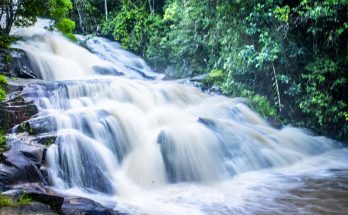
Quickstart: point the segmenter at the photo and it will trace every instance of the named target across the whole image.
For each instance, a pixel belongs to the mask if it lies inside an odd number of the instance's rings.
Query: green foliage
[[[7,87],[8,83],[6,77],[2,75],[0,75],[0,88],[6,89],[5,88]]]
[[[68,14],[68,13],[73,7],[73,3],[69,0],[50,0],[49,5],[50,3],[50,17],[55,20],[55,27],[71,40],[76,40],[75,35],[74,37],[73,31],[75,27],[75,22],[68,18],[66,18]]]
[[[76,38],[74,34],[73,35],[73,31],[75,27],[75,22],[67,18],[62,18],[58,20],[56,24],[56,28],[60,31],[70,39],[72,40],[76,40]]]
[[[147,15],[144,8],[136,8],[130,4],[124,4],[121,9],[114,18],[111,22],[113,27],[112,30],[112,34],[115,40],[120,41],[123,47],[129,49],[133,50],[139,53],[146,40],[145,35],[145,24]]]
[[[17,38],[13,36],[4,35],[0,34],[0,48],[5,48],[5,49],[9,48],[11,44],[17,40]]]
[[[207,87],[211,87],[215,84],[219,85],[220,87],[223,83],[225,78],[224,75],[223,71],[219,69],[212,69],[208,75],[207,75],[203,81],[203,82]]]
[[[1,130],[0,131],[0,153],[8,150],[8,145],[6,144],[7,138],[6,140],[5,132]]]
[[[32,203],[32,201],[30,197],[28,195],[24,194],[21,196],[15,201],[5,196],[1,195],[0,196],[0,208],[5,207],[18,207],[24,205],[28,205]]]
[[[55,20],[55,27],[59,30],[69,38],[72,39],[76,39],[72,33],[75,27],[75,25],[73,21],[67,18],[69,12],[73,7],[73,3],[69,0],[51,0],[47,1],[43,0],[18,0],[16,1],[1,1],[0,6],[1,15],[0,17],[0,21],[4,22],[4,25],[0,25],[0,31],[1,39],[10,39],[10,41],[6,40],[2,40],[0,43],[0,47],[8,48],[12,38],[3,36],[9,34],[13,24],[17,26],[29,26],[35,23],[38,16],[48,16],[54,20]]]
[[[0,102],[5,100],[6,98],[6,92],[4,90],[0,88]]]
[[[302,81],[305,85],[303,90],[305,93],[299,103],[299,108],[305,113],[313,117],[305,124],[309,127],[321,127],[326,128],[326,125],[330,125],[332,130],[338,129],[338,135],[343,136],[347,131],[347,122],[346,117],[344,114],[348,107],[346,101],[335,98],[335,94],[340,92],[333,92],[338,89],[344,89],[347,84],[347,79],[343,74],[339,74],[340,70],[337,65],[332,59],[326,58],[318,58],[304,68],[309,72],[301,75]]]
[[[4,23],[0,27],[0,34],[7,35],[9,34],[11,29],[13,25],[19,26],[23,26],[23,27],[32,25],[36,21],[38,16],[43,14],[45,9],[44,4],[45,6],[45,0],[15,0],[17,1],[10,0],[12,1],[0,1],[0,7],[1,15],[0,20]],[[6,19],[4,18],[6,15]]]
[[[289,20],[290,11],[290,7],[287,5],[283,6],[285,7],[281,7],[277,6],[275,7],[273,13],[274,11],[274,17],[280,21],[281,22],[285,22],[286,24]]]
[[[148,45],[150,38],[154,38],[154,33],[161,24],[161,20],[159,16],[155,15],[150,15],[143,5],[137,7],[129,1],[122,1],[124,2],[121,8],[114,17],[104,22],[102,30],[103,34],[112,35],[115,40],[120,41],[124,48],[132,50],[137,53],[144,55],[145,49]]]
[[[21,205],[28,205],[32,203],[33,201],[28,195],[24,194],[25,195],[20,196],[17,200],[15,204],[18,206]]]
[[[71,10],[73,6],[70,0],[50,0],[50,15],[54,20],[58,20],[62,18],[67,16],[69,11],[70,10]]]
[[[98,24],[98,20],[103,20],[103,15],[104,15],[102,10],[103,8],[101,4],[99,3],[103,3],[101,1],[83,0],[75,0],[74,3],[74,7],[73,9],[75,10],[71,17],[77,24],[77,30],[85,34],[92,33],[92,34],[96,32]]]
[[[13,201],[9,198],[2,195],[0,195],[0,208],[5,207],[10,207],[14,206],[14,205]]]
[[[29,122],[23,122],[19,124],[18,127],[18,131],[21,132],[27,132],[31,135],[35,135],[35,133],[31,126],[30,126]]]
[[[0,76],[0,102],[6,99],[6,94],[5,89],[7,88],[7,84],[8,84],[6,79],[5,76],[1,75]]]

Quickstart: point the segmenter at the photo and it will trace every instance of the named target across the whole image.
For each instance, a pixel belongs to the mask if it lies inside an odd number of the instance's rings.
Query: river
[[[24,97],[35,101],[40,113],[28,122],[33,126],[42,129],[41,136],[57,135],[56,142],[48,148],[47,159],[49,184],[56,191],[89,198],[125,213],[136,214],[217,214],[345,214],[348,210],[348,150],[339,143],[328,138],[313,136],[308,130],[286,126],[280,130],[272,127],[256,113],[249,109],[242,98],[229,98],[222,96],[211,96],[192,86],[162,80],[163,76],[153,72],[144,60],[121,48],[119,44],[100,37],[89,38],[78,36],[79,40],[83,41],[84,47],[77,45],[57,33],[45,31],[36,26],[20,33],[24,39],[15,43],[14,47],[25,50],[33,67],[45,82],[27,85],[24,90]]]

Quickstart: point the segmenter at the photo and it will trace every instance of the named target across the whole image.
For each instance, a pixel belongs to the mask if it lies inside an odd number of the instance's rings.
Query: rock
[[[18,185],[12,186],[10,191],[3,193],[3,194],[15,196],[19,196],[24,194],[25,193],[30,193],[45,194],[49,194],[42,183],[24,183]]]
[[[84,198],[78,197],[67,197],[64,199],[64,203],[60,211],[62,214],[77,215],[120,215],[120,213],[112,210],[113,209],[107,208],[105,207],[100,204],[95,202],[92,200]]]
[[[41,173],[45,180],[46,181],[48,182],[49,181],[47,167],[43,165],[42,165],[39,170],[40,170]]]
[[[39,202],[50,206],[53,210],[58,211],[60,210],[64,202],[64,198],[60,196],[50,195],[51,194],[35,193],[27,193],[26,195],[30,197],[33,201]]]
[[[50,206],[53,210],[58,211],[60,210],[64,202],[64,197],[44,186],[44,184],[40,183],[24,183],[17,185],[13,186],[7,191],[3,193],[2,194],[7,196],[13,199],[17,199],[22,196],[24,195],[34,202],[39,202]]]
[[[0,102],[0,129],[5,130],[7,130],[20,123],[29,119],[34,115],[38,113],[37,107],[31,102],[26,102],[22,96],[17,96],[5,102]]]
[[[64,197],[63,197],[52,191],[48,189],[46,189],[42,183],[26,183],[22,184],[11,187],[11,190],[8,191],[3,193],[2,194],[14,200],[16,200],[23,196],[27,197],[33,202],[43,204],[50,207],[50,211],[56,212],[60,210],[64,202]],[[32,205],[32,203],[29,204]]]
[[[26,53],[22,50],[10,48],[11,49],[1,49],[0,52],[0,71],[2,71],[2,74],[8,76],[8,77],[25,78],[42,78],[40,74],[36,73],[32,66],[32,65]]]
[[[215,128],[216,126],[216,122],[215,124],[214,120],[208,118],[204,118],[200,117],[198,118],[198,122],[199,122],[210,128]]]
[[[0,215],[39,215],[37,214],[44,215],[54,215],[59,214],[53,210],[47,205],[41,203],[35,202],[34,202],[28,205],[23,205],[16,207],[7,207],[1,208],[0,213]]]
[[[52,117],[34,117],[36,118],[31,118],[30,120],[20,123],[15,129],[16,133],[26,132],[30,134],[30,135],[34,135],[46,133],[53,133],[57,130],[56,123],[55,119]],[[41,135],[41,141],[39,136],[37,140],[41,142],[50,141],[48,135],[46,139],[42,136]],[[54,135],[52,135],[53,140],[54,139]]]
[[[115,75],[120,76],[125,75],[121,72],[118,72],[115,68],[109,67],[104,67],[96,65],[97,66],[93,66],[93,70],[97,73],[103,75]]]
[[[36,106],[30,103],[25,103],[25,102],[17,104],[13,104],[6,102],[4,103],[0,103],[0,129],[5,130],[7,130],[20,123],[31,118],[31,117],[37,113],[37,109]]]
[[[49,146],[55,143],[55,142],[57,138],[57,134],[55,133],[47,133],[45,134],[34,137],[36,138],[31,141],[48,147]]]
[[[1,157],[0,170],[0,190],[5,190],[10,186],[16,184],[30,182],[40,182],[46,184],[46,180],[42,175],[39,169],[42,164],[45,150],[45,146],[38,144],[28,144],[32,138],[22,134],[15,137],[8,138],[8,143],[11,149],[6,152],[2,153]]]
[[[211,95],[221,95],[222,93],[220,87],[216,85],[212,86],[209,90]]]
[[[60,214],[67,214],[71,215],[75,214],[82,215],[86,214],[107,215],[117,215],[121,214],[94,201],[86,198],[69,196],[63,195],[56,192],[46,187],[41,183],[24,183],[16,186],[12,186],[9,191],[2,193],[4,195],[10,198],[15,200],[24,195],[30,198],[31,201],[47,205],[51,208],[50,212],[57,212]]]

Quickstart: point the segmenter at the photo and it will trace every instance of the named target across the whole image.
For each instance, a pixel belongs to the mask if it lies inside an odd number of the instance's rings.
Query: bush
[[[5,49],[9,48],[11,44],[17,40],[17,38],[13,36],[4,35],[0,34],[0,48],[5,48]]]
[[[10,198],[0,195],[0,208],[5,207],[10,207],[12,206],[13,208],[14,204],[13,202]]]
[[[211,87],[216,84],[217,85],[221,87],[225,79],[225,76],[222,70],[218,69],[212,69],[208,75],[207,75],[203,81],[203,84],[207,86],[207,87]]]
[[[248,99],[249,104],[250,108],[262,115],[264,117],[268,119],[272,119],[277,118],[277,113],[276,109],[272,105],[266,97],[249,90],[242,84],[233,82],[227,83],[225,82],[222,88],[224,94],[225,94],[232,97],[243,97]]]
[[[7,84],[8,84],[6,79],[5,76],[1,75],[0,76],[0,101],[2,101],[6,99],[6,94],[5,90],[7,86]]]
[[[21,196],[15,201],[5,196],[1,195],[0,196],[0,208],[5,207],[18,207],[24,205],[28,205],[32,203],[32,199],[28,196],[25,194],[24,194]]]
[[[63,33],[66,36],[70,39],[74,41],[76,41],[76,38],[74,34],[73,35],[73,31],[75,27],[75,22],[67,18],[60,18],[56,24],[55,24],[57,29]]]
[[[115,40],[120,42],[124,48],[131,50],[135,52],[144,56],[151,39],[155,37],[156,31],[160,26],[161,22],[161,18],[157,15],[153,15],[148,13],[144,7],[145,6],[136,7],[132,4],[128,2],[123,4],[120,10],[111,18],[103,23],[102,30],[103,35],[112,35]]]
[[[55,21],[55,27],[70,39],[74,41],[76,40],[76,38],[73,33],[73,31],[75,28],[75,22],[67,18],[66,18],[69,12],[73,7],[72,1],[68,0],[50,0],[49,3],[50,13],[50,17],[54,19]]]

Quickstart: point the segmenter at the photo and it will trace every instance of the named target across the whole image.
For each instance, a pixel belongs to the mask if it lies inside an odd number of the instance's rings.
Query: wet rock
[[[95,65],[97,66],[93,66],[93,70],[97,73],[103,75],[115,75],[120,76],[125,75],[121,72],[118,72],[115,68],[109,67],[103,67],[99,66]]]
[[[79,215],[120,215],[120,213],[112,210],[112,209],[104,207],[104,206],[89,199],[77,197],[67,197],[64,199],[64,203],[60,211],[62,214]]]
[[[49,181],[48,177],[48,173],[47,168],[46,166],[42,165],[39,170],[40,170],[41,173],[45,180],[46,181],[48,182]]]
[[[42,162],[44,149],[45,148],[40,145],[23,145],[19,150],[24,156],[28,158],[35,163],[41,164],[40,163]]]
[[[6,102],[4,103],[0,103],[0,129],[7,130],[20,123],[31,118],[31,117],[37,113],[37,109],[36,106],[30,103],[24,103],[26,102],[14,104],[16,103],[10,103]]]
[[[34,115],[38,113],[37,107],[31,102],[26,102],[23,98],[22,96],[17,96],[5,102],[0,102],[0,129],[5,130],[7,130],[20,123],[29,119]]]
[[[98,203],[92,200],[80,197],[76,197],[68,196],[60,194],[45,186],[41,183],[26,183],[13,186],[7,192],[1,193],[10,198],[15,200],[24,195],[30,198],[31,201],[49,206],[50,210],[49,211],[54,213],[57,212],[60,214],[67,214],[71,215],[75,214],[82,215],[86,214],[107,215],[117,215],[122,214],[109,208],[105,207]]]
[[[42,175],[39,169],[43,161],[45,146],[38,144],[28,144],[30,141],[30,137],[24,135],[20,135],[15,138],[8,138],[8,144],[11,148],[6,152],[2,153],[1,157],[0,170],[0,190],[5,190],[10,186],[16,184],[30,182],[40,182],[46,184],[46,180]]]
[[[11,190],[7,192],[5,192],[6,195],[13,196],[19,196],[25,194],[31,193],[44,194],[48,194],[47,190],[45,189],[44,184],[40,183],[24,183],[22,184],[16,185],[11,187]]]
[[[209,93],[212,95],[221,95],[222,93],[220,87],[216,85],[213,85],[212,87],[208,89]]]
[[[50,133],[48,134],[37,136],[34,140],[34,141],[42,145],[49,146],[55,143],[56,139],[57,139],[57,135],[54,133]]]
[[[38,117],[34,118],[31,118],[30,120],[20,123],[16,129],[16,131],[17,133],[26,132],[30,134],[31,135],[36,135],[46,133],[50,133],[55,132],[57,128],[56,126],[56,122],[53,117]],[[42,136],[41,140],[40,139],[38,136],[38,141],[41,141],[45,142],[45,140],[50,141],[48,136],[46,139]]]
[[[22,184],[11,187],[11,190],[7,191],[2,194],[14,200],[16,200],[24,196],[28,198],[32,202],[37,202],[45,205],[50,207],[50,209],[56,212],[60,210],[64,202],[64,197],[61,196],[54,192],[49,189],[46,189],[42,183],[26,183]]]
[[[140,75],[142,75],[140,76],[149,80],[154,80],[155,78],[155,77],[147,75],[146,73],[141,70],[141,68],[137,68],[132,66],[126,66],[126,68],[130,69],[136,72]]]
[[[9,185],[18,183],[27,182],[31,182],[44,181],[44,179],[40,172],[35,164],[31,163],[24,163],[20,164],[23,166],[19,166],[18,167],[18,163],[16,163],[17,166],[12,166],[1,163],[0,166],[0,190],[5,190],[7,189]]]
[[[42,78],[41,75],[36,73],[27,55],[23,50],[15,49],[1,49],[0,52],[0,71],[5,75],[9,77],[26,78]]]
[[[64,198],[60,196],[50,195],[51,194],[37,193],[27,193],[26,195],[30,197],[33,201],[39,202],[50,206],[53,210],[58,211],[60,210],[64,202]]]
[[[24,183],[11,187],[11,189],[3,193],[2,194],[16,201],[20,198],[24,196],[30,200],[29,205],[27,205],[28,208],[33,209],[39,214],[49,212],[53,214],[58,214],[55,212],[59,211],[62,206],[64,201],[64,197],[60,196],[53,192],[49,189],[46,189],[42,183]],[[41,207],[29,207],[31,206],[35,206],[38,205]],[[40,206],[44,205],[44,207]]]
[[[207,118],[199,117],[198,119],[198,123],[199,122],[205,125],[210,128],[215,128],[216,126],[216,122],[215,124],[214,120]]]

